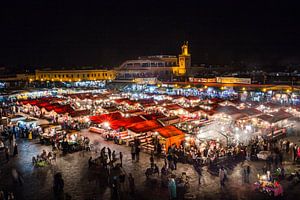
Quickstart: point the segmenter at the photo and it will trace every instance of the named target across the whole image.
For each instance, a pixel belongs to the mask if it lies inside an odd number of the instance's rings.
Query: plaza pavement
[[[53,186],[53,175],[57,172],[61,172],[65,183],[64,191],[72,196],[72,199],[84,200],[87,199],[110,199],[110,190],[107,186],[103,177],[96,172],[88,169],[88,160],[90,156],[95,157],[99,154],[94,151],[90,152],[78,152],[71,154],[63,155],[58,156],[57,161],[51,166],[40,168],[33,167],[31,163],[32,157],[41,153],[43,149],[50,151],[52,146],[39,145],[37,140],[28,141],[27,139],[18,139],[19,153],[17,157],[13,158],[6,164],[0,166],[0,189],[5,188],[12,191],[16,194],[17,199],[24,199],[28,200],[39,199],[45,200],[49,199],[53,199],[52,184]],[[178,168],[174,173],[178,175],[185,171],[190,178],[190,193],[197,199],[251,199],[255,200],[262,199],[268,199],[269,197],[253,191],[251,185],[243,182],[242,173],[243,167],[242,163],[232,166],[232,170],[228,171],[229,177],[225,187],[221,188],[219,182],[219,178],[208,173],[206,167],[203,168],[200,186],[198,183],[198,176],[192,165],[178,163]],[[167,188],[162,187],[158,177],[151,181],[147,181],[144,172],[146,168],[150,166],[149,155],[145,153],[141,153],[139,162],[132,162],[130,152],[130,148],[124,145],[117,145],[110,141],[106,141],[98,134],[88,132],[87,130],[82,130],[81,133],[89,137],[92,143],[98,144],[97,148],[100,149],[105,146],[110,148],[113,152],[115,149],[117,158],[121,150],[123,153],[123,167],[127,174],[132,173],[135,179],[136,191],[134,199],[142,200],[145,199],[153,200],[168,199],[168,192]],[[300,184],[292,187],[288,183],[284,183],[285,194],[284,199],[297,199],[300,193]],[[249,162],[251,169],[250,184],[256,180],[257,173],[262,173],[262,168],[265,162],[259,161]],[[22,187],[13,182],[11,171],[12,167],[20,171],[24,178],[24,183]],[[130,199],[125,185],[122,195],[122,199]],[[155,161],[160,169],[163,165],[163,159],[156,159]],[[289,160],[285,167],[293,169],[300,166],[292,165]]]

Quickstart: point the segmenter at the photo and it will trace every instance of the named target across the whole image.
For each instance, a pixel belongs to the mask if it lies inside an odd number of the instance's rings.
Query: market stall
[[[41,131],[40,132],[40,142],[43,144],[50,144],[51,142],[51,140],[56,140],[62,138],[62,137],[65,133],[65,131],[63,131],[61,125],[55,124],[45,124],[40,126]]]
[[[160,141],[163,146],[165,151],[167,152],[168,148],[173,145],[175,145],[178,147],[185,138],[185,133],[180,130],[174,126],[173,125],[169,125],[169,126],[162,127],[157,129],[153,129],[154,133],[158,133],[159,134],[158,138],[159,136]]]
[[[256,192],[257,191],[267,194],[271,196],[277,197],[278,196],[283,196],[283,189],[281,185],[278,181],[271,181],[270,174],[266,174],[268,175],[258,175],[258,181],[253,184],[253,188]]]

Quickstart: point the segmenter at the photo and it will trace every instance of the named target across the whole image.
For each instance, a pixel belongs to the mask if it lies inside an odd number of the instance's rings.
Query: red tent
[[[130,126],[135,123],[141,123],[139,122],[143,123],[144,119],[139,116],[132,116],[134,117],[122,118],[118,120],[109,121],[110,127],[115,130],[116,130],[122,127],[126,128]]]
[[[105,114],[94,116],[90,116],[90,120],[94,123],[98,123],[99,124],[105,121],[111,122],[109,121],[117,120],[122,118],[122,116],[119,112],[115,112],[113,113]]]
[[[135,123],[132,125],[128,127],[128,129],[136,133],[142,133],[150,131],[154,129],[156,129],[162,127],[162,125],[158,122],[155,120],[146,120],[148,121],[144,121],[139,123]]]

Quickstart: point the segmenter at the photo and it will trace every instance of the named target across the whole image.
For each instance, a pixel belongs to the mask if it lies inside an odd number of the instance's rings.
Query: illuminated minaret
[[[181,76],[186,74],[187,69],[189,69],[191,65],[191,56],[188,51],[188,42],[185,42],[182,46],[182,52],[179,56],[179,66],[178,75],[182,75]]]

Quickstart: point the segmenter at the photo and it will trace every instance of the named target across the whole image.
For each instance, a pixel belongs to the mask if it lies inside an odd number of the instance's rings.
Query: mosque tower
[[[180,55],[179,56],[179,64],[177,73],[179,76],[183,76],[186,75],[187,70],[191,67],[191,55],[189,53],[188,46],[188,42],[184,42],[184,44],[182,46],[182,51]]]

